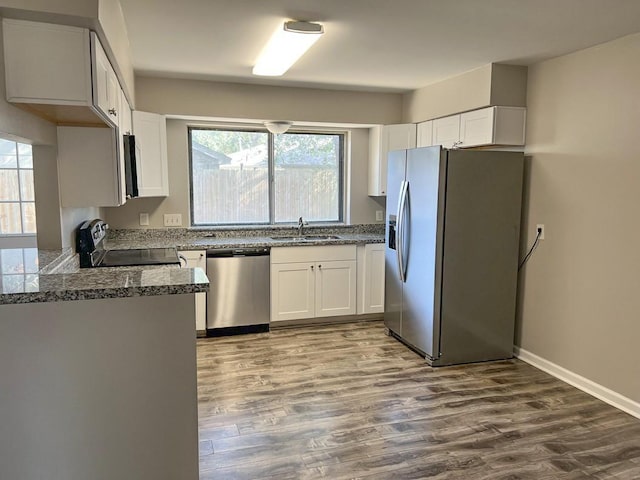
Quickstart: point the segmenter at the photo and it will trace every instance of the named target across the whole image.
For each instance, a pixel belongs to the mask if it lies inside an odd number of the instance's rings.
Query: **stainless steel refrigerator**
[[[519,152],[447,150],[437,146],[390,152],[389,156],[387,186],[385,324],[390,333],[424,356],[431,365],[437,366],[511,358],[513,354],[517,277],[524,157]]]

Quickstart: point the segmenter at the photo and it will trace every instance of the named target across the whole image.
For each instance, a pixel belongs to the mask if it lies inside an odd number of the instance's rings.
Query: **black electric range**
[[[99,219],[84,222],[78,229],[76,246],[79,256],[81,268],[129,266],[158,265],[180,265],[180,260],[176,248],[117,249],[111,250],[105,249],[104,244],[108,226],[105,222]]]

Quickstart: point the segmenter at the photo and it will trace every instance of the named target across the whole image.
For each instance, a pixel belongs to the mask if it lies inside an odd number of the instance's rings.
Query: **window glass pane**
[[[193,129],[191,135],[193,225],[213,224],[269,223],[268,137],[268,133]]]
[[[0,168],[17,168],[16,153],[16,143],[5,139],[0,139]]]
[[[32,145],[29,144],[17,143],[18,152],[20,156],[32,156]]]
[[[24,271],[27,273],[36,273],[39,271],[38,248],[23,248],[24,254]]]
[[[18,234],[22,233],[21,228],[21,218],[20,203],[0,203],[0,234]]]
[[[21,200],[26,201],[34,201],[34,187],[33,170],[20,170],[20,186]]]
[[[35,234],[36,232],[35,204],[32,202],[22,202],[22,213],[23,229],[23,233],[31,233]]]
[[[275,136],[274,142],[275,188],[275,222],[295,222],[301,216],[308,221],[340,221],[340,176],[341,134],[307,134],[289,133]]]
[[[31,145],[18,143],[18,150],[19,162],[20,168],[33,168],[32,147]]]
[[[6,249],[0,250],[0,272],[3,274],[7,274],[24,273],[24,268],[23,249],[17,248]]]
[[[16,170],[0,169],[0,201],[19,201],[20,197],[19,196],[18,171]]]

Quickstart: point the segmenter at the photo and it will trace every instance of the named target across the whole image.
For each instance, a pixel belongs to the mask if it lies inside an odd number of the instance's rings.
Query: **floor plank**
[[[198,383],[201,480],[212,479],[419,479],[588,479],[640,479],[640,421],[518,360],[438,368],[431,368],[419,357],[396,340],[385,335],[381,321],[312,326],[273,330],[269,333],[198,340]]]

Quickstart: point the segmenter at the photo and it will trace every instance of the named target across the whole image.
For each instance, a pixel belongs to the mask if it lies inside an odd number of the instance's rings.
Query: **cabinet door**
[[[495,107],[489,107],[483,109],[467,112],[460,115],[460,136],[461,146],[465,147],[485,145],[490,145],[495,143],[493,138],[494,130],[494,123]]]
[[[359,295],[358,314],[377,313],[384,312],[385,275],[385,244],[369,244],[362,247],[362,251],[358,258],[358,283]]]
[[[315,263],[284,263],[271,265],[271,322],[300,319],[315,317]]]
[[[122,89],[118,86],[119,101],[118,104],[118,125],[117,129],[118,133],[118,153],[117,151],[120,183],[120,188],[123,196],[122,203],[126,203],[126,180],[125,169],[124,146],[123,135],[131,133],[132,129],[131,109],[130,108],[127,100]]]
[[[196,330],[200,332],[206,331],[206,293],[195,293],[196,310]],[[186,258],[186,268],[201,268],[206,274],[206,252],[202,251],[183,251],[179,253]]]
[[[140,156],[137,160],[138,187],[140,197],[159,197],[168,196],[169,191],[166,134],[166,120],[164,116],[152,113],[137,111],[133,111],[133,132],[140,150]]]
[[[315,317],[324,317],[346,315],[351,315],[356,313],[356,261],[333,261],[331,262],[323,262],[317,264],[316,272],[315,303]]]
[[[420,122],[422,123],[417,124],[417,132],[416,147],[425,147],[432,146],[433,136],[433,121]]]
[[[57,128],[58,152],[58,177],[61,206],[66,207],[99,207],[118,206],[122,204],[123,193],[121,189],[120,173],[117,156],[117,129],[108,127],[104,128],[70,127],[61,126]],[[99,179],[99,181],[87,181],[87,179]]]
[[[82,28],[10,19],[3,19],[4,54],[7,100],[13,102],[62,105],[89,106],[92,102],[91,61],[89,31]]]
[[[445,148],[451,148],[460,138],[460,114],[433,120],[433,145],[441,145]]]
[[[91,36],[93,74],[93,102],[98,111],[102,113],[103,117],[114,125],[118,126],[118,112],[120,104],[120,87],[115,73],[96,35],[92,31]]]
[[[402,124],[381,126],[377,126],[370,129],[369,175],[368,194],[371,196],[386,196],[387,170],[387,159],[389,151],[415,148],[416,144],[416,124]]]

